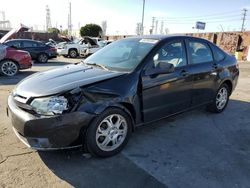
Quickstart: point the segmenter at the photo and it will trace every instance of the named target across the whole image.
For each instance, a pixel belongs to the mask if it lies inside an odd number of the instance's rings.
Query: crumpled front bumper
[[[37,116],[30,113],[24,110],[17,106],[11,94],[8,99],[8,103],[7,114],[11,119],[14,131],[18,138],[26,145],[37,150],[52,150],[69,148],[74,147],[82,143],[76,141],[79,140],[80,132],[82,128],[86,127],[95,116],[95,115],[84,112],[75,112],[54,116]]]

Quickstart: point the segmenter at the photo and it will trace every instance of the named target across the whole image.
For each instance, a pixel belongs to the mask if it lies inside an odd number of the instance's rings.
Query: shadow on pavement
[[[132,187],[164,187],[165,184],[171,187],[230,187],[234,185],[241,187],[248,187],[250,183],[250,116],[250,103],[236,100],[230,100],[228,107],[222,114],[213,114],[205,111],[204,108],[192,111],[139,128],[132,136],[129,143],[122,153],[114,157],[105,159],[87,158],[83,156],[81,150],[69,150],[53,152],[38,152],[41,158],[45,164],[54,174],[74,187]]]
[[[118,188],[136,188],[140,187],[145,188],[157,187],[161,188],[166,187],[161,183],[142,169],[138,167],[132,162],[125,157],[120,154],[111,158],[100,159],[94,158],[87,158],[82,155],[82,151],[79,149],[75,150],[70,150],[50,152],[39,152],[40,157],[50,170],[57,176],[61,179],[67,182],[74,187],[99,188],[99,187]]]
[[[27,70],[22,70],[16,75],[11,77],[3,76],[0,75],[0,85],[14,85],[21,81],[23,79],[39,71],[36,70],[40,67],[48,67],[48,69],[58,68],[58,66],[62,66],[71,64],[73,63],[63,62],[57,62],[59,61],[53,62],[49,61],[48,63],[34,63],[31,69]],[[46,70],[42,70],[40,71],[44,71]]]
[[[70,64],[73,64],[69,62],[64,62],[59,60],[58,62],[58,60],[54,61],[49,60],[47,63],[44,63],[34,62],[33,67],[44,67],[49,66],[47,67],[51,66],[55,67],[58,66],[62,66]]]

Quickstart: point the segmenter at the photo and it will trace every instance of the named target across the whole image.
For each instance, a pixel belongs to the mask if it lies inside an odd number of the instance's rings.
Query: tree
[[[69,35],[68,34],[68,29],[63,30],[61,33],[61,34],[65,36]]]
[[[56,28],[48,28],[48,33],[56,33],[56,34],[60,33],[60,30]]]
[[[99,25],[95,24],[86,24],[83,28],[82,26],[80,30],[80,34],[83,38],[83,36],[98,37],[102,34],[102,29]]]

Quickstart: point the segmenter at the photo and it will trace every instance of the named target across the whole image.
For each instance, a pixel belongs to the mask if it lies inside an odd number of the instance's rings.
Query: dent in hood
[[[43,72],[40,72],[30,76],[23,80],[16,86],[15,93],[28,99],[28,98],[33,97],[46,96],[55,94],[70,90],[75,88],[83,86],[97,82],[102,81],[122,75],[127,73],[120,72],[116,72],[108,71],[102,69],[86,66],[82,64],[76,64],[74,65],[69,65],[54,69]]]

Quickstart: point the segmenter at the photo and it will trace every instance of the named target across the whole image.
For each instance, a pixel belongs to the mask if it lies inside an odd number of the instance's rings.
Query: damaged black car
[[[180,113],[206,104],[208,111],[219,113],[226,108],[229,98],[237,83],[239,71],[236,59],[222,50],[212,43],[203,39],[186,36],[143,36],[119,40],[105,47],[80,63],[64,66],[59,68],[33,74],[20,82],[9,96],[7,112],[11,119],[14,132],[21,141],[29,147],[39,150],[51,150],[69,148],[81,146],[95,156],[104,157],[115,155],[123,149],[133,131],[138,126]]]

